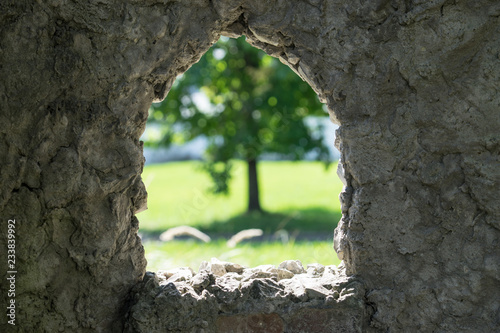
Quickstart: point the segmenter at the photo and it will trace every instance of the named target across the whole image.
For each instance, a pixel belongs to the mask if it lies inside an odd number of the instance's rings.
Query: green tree
[[[164,101],[151,107],[150,121],[161,124],[161,135],[146,144],[166,145],[184,142],[199,136],[206,136],[209,141],[204,168],[210,175],[214,182],[213,192],[218,193],[227,193],[231,170],[231,159],[238,158],[245,160],[248,165],[248,211],[261,211],[258,182],[257,167],[258,157],[264,153],[280,153],[291,159],[302,159],[307,152],[315,150],[317,158],[326,162],[330,161],[329,151],[323,143],[323,132],[317,127],[306,126],[303,118],[313,115],[325,116],[325,112],[314,91],[289,68],[282,64],[278,60],[251,46],[242,37],[237,39],[222,38],[187,72],[178,78]],[[204,96],[209,103],[199,103],[199,96]]]

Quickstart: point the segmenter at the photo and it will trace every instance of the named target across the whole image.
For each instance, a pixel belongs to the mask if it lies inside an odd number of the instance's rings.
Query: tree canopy
[[[323,132],[318,125],[307,125],[304,119],[309,116],[325,116],[325,111],[314,91],[288,67],[272,57],[246,43],[245,38],[231,39],[223,37],[194,65],[183,75],[178,78],[164,101],[152,105],[150,112],[150,121],[160,125],[162,134],[146,143],[165,146],[188,141],[199,136],[205,136],[209,141],[204,168],[210,175],[214,182],[213,192],[218,193],[227,193],[231,170],[231,159],[238,158],[248,162],[249,190],[249,210],[261,210],[259,199],[256,163],[259,156],[265,153],[279,153],[290,159],[303,159],[306,153],[314,152],[317,159],[330,162],[330,152],[324,144]]]

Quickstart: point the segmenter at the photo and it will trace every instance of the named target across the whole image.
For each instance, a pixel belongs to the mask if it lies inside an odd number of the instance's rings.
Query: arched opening
[[[202,59],[177,80],[166,99],[150,108],[150,123],[144,139],[152,145],[170,145],[195,139],[201,147],[181,152],[179,146],[170,149],[170,159],[199,158],[205,160],[146,166],[143,176],[149,195],[149,210],[139,215],[149,270],[167,269],[187,265],[197,270],[202,261],[215,257],[249,266],[264,264],[277,264],[286,259],[300,259],[304,265],[320,262],[325,265],[339,264],[332,247],[333,231],[341,215],[338,197],[342,185],[336,174],[336,156],[334,150],[334,127],[324,128],[330,124],[326,110],[312,89],[285,65],[246,43],[243,37],[232,39],[223,37]],[[254,228],[263,232],[256,242],[238,243],[246,237],[255,236]],[[188,234],[189,241],[171,241],[177,235]],[[212,192],[222,192],[230,195],[215,197]],[[159,235],[167,229],[171,229],[169,236]],[[165,236],[168,242],[157,241],[159,236]],[[211,240],[204,244],[206,234]],[[208,153],[203,154],[203,148],[207,148]]]

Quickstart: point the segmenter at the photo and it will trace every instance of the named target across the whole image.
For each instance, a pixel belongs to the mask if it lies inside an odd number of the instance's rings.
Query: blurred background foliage
[[[147,147],[165,147],[182,144],[201,137],[208,142],[203,160],[146,165],[142,176],[148,191],[148,210],[138,215],[150,271],[188,265],[195,269],[200,262],[214,256],[224,260],[232,260],[244,265],[252,265],[270,263],[277,264],[284,259],[300,259],[307,263],[335,264],[339,263],[331,246],[334,229],[341,216],[338,195],[342,186],[333,168],[324,168],[332,162],[331,150],[325,145],[325,132],[321,121],[308,121],[314,118],[326,118],[327,114],[314,91],[288,67],[245,42],[245,38],[231,39],[222,37],[203,57],[184,74],[178,77],[164,102],[151,105],[147,131],[143,138]],[[163,243],[157,240],[161,231],[180,225],[189,225],[209,234],[215,240],[207,244],[191,239]],[[223,240],[237,232],[248,228],[261,228],[265,233],[258,241],[241,243],[234,249],[228,248]],[[262,161],[262,155],[278,154],[280,161]],[[306,157],[317,161],[302,161]]]
[[[210,175],[213,182],[212,189],[214,193],[228,194],[228,186],[231,175],[232,159],[240,159],[247,162],[248,178],[248,211],[261,211],[258,181],[257,160],[264,153],[278,153],[289,159],[298,160],[303,159],[306,153],[314,153],[316,159],[321,160],[327,164],[332,160],[329,150],[324,143],[323,131],[320,123],[306,125],[305,118],[312,116],[325,116],[326,112],[314,91],[288,67],[245,42],[245,36],[237,39],[222,38],[184,75],[178,78],[164,101],[151,106],[149,122],[156,123],[158,130],[155,135],[149,136],[146,145],[168,146],[173,143],[182,143],[204,135],[209,142],[203,169]]]

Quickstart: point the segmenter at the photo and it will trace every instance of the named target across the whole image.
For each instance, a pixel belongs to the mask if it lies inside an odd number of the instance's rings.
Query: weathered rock
[[[322,286],[325,277],[321,275],[298,274],[289,279],[284,279],[278,282],[269,278],[249,278],[247,271],[252,269],[247,269],[240,274],[231,272],[211,280],[207,271],[201,271],[190,279],[167,284],[158,282],[158,277],[151,274],[136,290],[128,324],[128,332],[148,332],[159,327],[164,327],[177,332],[186,332],[200,330],[207,332],[267,332],[276,330],[278,332],[301,332],[305,329],[303,325],[295,326],[301,317],[316,313],[325,320],[311,325],[310,332],[322,332],[319,327],[327,327],[332,330],[350,328],[349,332],[361,332],[367,325],[367,310],[364,300],[365,290],[361,282],[346,276],[342,271],[334,275],[329,282],[331,289],[327,289]],[[172,298],[167,303],[174,307],[174,311],[169,312],[157,307],[165,302],[164,297]],[[276,268],[271,265],[262,265],[252,270],[262,273]],[[188,324],[187,320],[192,317],[192,311],[196,311],[197,321]],[[184,311],[191,313],[181,318],[177,318]],[[150,324],[147,320],[153,320],[155,324]]]
[[[184,267],[186,268],[180,268],[163,273],[166,279],[165,282],[160,282],[166,284],[181,281],[185,281],[189,280],[193,277],[194,273],[192,269],[188,267]]]
[[[211,274],[205,271],[200,271],[198,274],[194,275],[190,282],[191,282],[191,284],[195,290],[202,290],[206,288],[211,282],[213,280],[215,280]]]
[[[301,274],[306,272],[303,267],[302,263],[298,260],[286,260],[279,265],[279,268],[288,270],[289,271],[295,274]]]
[[[268,278],[272,279],[276,281],[278,280],[278,271],[274,265],[261,265],[254,268],[249,268],[244,270],[243,272],[244,280],[246,281],[259,278]]]
[[[275,333],[280,333],[284,332],[284,326],[283,319],[275,313],[270,314],[258,314],[244,315],[222,316],[218,317],[216,323],[216,332],[225,333],[241,332],[254,333],[264,332]]]
[[[244,267],[238,264],[233,263],[229,262],[223,262],[224,270],[225,268],[226,272],[242,273],[244,269]]]
[[[200,265],[199,271],[206,271],[211,273],[216,276],[222,276],[227,273],[224,263],[215,258],[212,258],[210,263],[205,261],[200,264]]]
[[[199,295],[193,292],[188,284],[181,282],[176,284],[172,283],[161,285],[157,282],[154,274],[148,273],[145,277],[142,283],[136,286],[133,291],[134,299],[140,298],[142,302],[135,302],[131,309],[125,331],[128,332],[163,332],[167,331],[184,332],[193,332],[200,331],[211,332],[210,326],[214,326],[208,321],[212,316],[217,316],[218,310],[218,305],[215,296],[209,293],[205,290]]]
[[[308,264],[307,266],[307,270],[306,270],[308,275],[315,276],[322,275],[324,272],[325,268],[323,265],[316,263],[312,264]]]
[[[280,281],[280,285],[281,285],[285,288],[285,292],[289,293],[295,297],[297,299],[302,302],[308,301],[308,297],[307,292],[301,281],[298,279],[286,279],[288,280],[284,280]]]
[[[279,281],[283,279],[289,279],[293,277],[294,275],[292,272],[286,269],[283,269],[279,268],[277,269],[276,270],[277,280]]]

